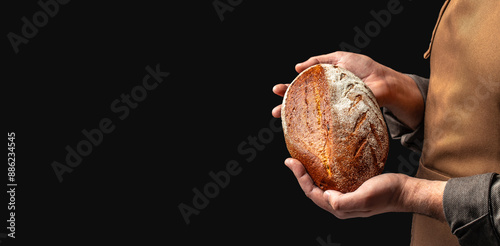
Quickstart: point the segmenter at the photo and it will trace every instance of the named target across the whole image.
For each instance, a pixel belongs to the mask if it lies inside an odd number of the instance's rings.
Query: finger
[[[324,209],[331,212],[331,208],[327,200],[323,196],[324,191],[317,187],[305,169],[301,162],[297,160],[292,158],[285,159],[285,164],[291,169],[298,181],[301,188],[304,192],[306,196],[312,200],[315,204]]]
[[[278,84],[274,86],[272,90],[273,90],[273,91],[276,95],[281,96],[283,97],[289,85],[290,84]]]
[[[297,179],[297,180],[308,177],[310,178],[307,172],[301,162],[296,159],[291,158],[287,158],[285,161],[285,165],[291,170]]]
[[[281,110],[282,106],[281,104],[279,105],[274,108],[273,108],[272,112],[272,116],[276,118],[280,118],[281,116]]]
[[[316,56],[310,58],[306,61],[302,63],[298,63],[295,67],[296,71],[299,73],[311,66],[322,63],[326,63],[336,65],[340,59],[343,53],[344,52],[334,52],[329,54]]]

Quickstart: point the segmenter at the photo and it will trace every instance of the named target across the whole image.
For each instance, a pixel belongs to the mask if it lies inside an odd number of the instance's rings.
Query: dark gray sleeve
[[[443,196],[443,206],[446,219],[451,228],[453,234],[457,236],[461,245],[500,245],[500,175],[495,173],[489,173],[466,177],[450,179],[446,185]]]
[[[416,130],[412,130],[411,128],[407,126],[398,119],[394,115],[390,110],[384,107],[383,110],[384,117],[388,126],[390,134],[393,139],[400,139],[402,145],[416,152],[421,153],[422,147],[423,146],[424,128],[423,120],[417,128]],[[417,76],[418,75],[406,74],[414,80],[422,95],[424,103],[424,112],[427,95],[429,80],[425,78]]]

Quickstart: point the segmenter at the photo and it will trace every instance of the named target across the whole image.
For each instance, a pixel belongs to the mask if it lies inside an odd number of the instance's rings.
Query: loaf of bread
[[[389,145],[387,129],[379,106],[373,93],[359,78],[349,71],[343,68],[328,64],[319,64],[308,68],[298,75],[288,88],[284,96],[281,112],[281,117],[286,144],[291,156],[302,162],[310,176],[318,187],[324,190],[333,189],[344,193],[356,190],[363,182],[372,177],[380,174],[383,170],[388,154]]]

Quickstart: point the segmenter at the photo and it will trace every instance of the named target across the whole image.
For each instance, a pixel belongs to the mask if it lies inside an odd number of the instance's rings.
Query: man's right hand
[[[337,51],[329,54],[311,57],[307,61],[300,63],[295,66],[295,70],[299,73],[313,65],[323,63],[336,65],[344,68],[350,71],[361,79],[372,91],[381,107],[386,107],[392,111],[397,118],[414,130],[419,125],[423,117],[424,104],[422,96],[414,81],[408,76],[376,62],[372,59],[364,55],[354,53]],[[279,96],[283,96],[289,84],[278,84],[273,87],[273,92]],[[274,117],[279,118],[281,114],[281,105],[277,105],[271,112]]]

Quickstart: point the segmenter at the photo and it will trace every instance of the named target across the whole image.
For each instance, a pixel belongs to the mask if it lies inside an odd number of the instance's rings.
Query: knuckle
[[[333,210],[336,211],[340,211],[341,209],[340,204],[336,201],[331,201],[330,204]]]
[[[305,190],[304,193],[306,197],[312,200],[312,194],[311,190]]]

